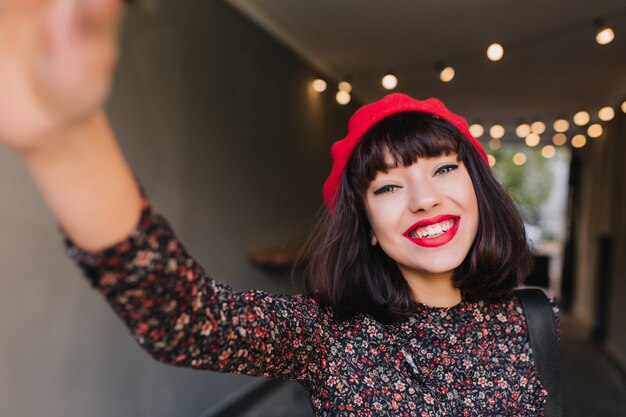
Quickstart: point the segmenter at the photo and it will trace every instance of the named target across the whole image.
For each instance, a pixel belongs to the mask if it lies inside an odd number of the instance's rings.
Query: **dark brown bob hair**
[[[332,215],[326,212],[312,241],[311,256],[305,271],[307,292],[323,305],[331,307],[340,318],[348,319],[358,313],[368,314],[383,322],[396,322],[404,320],[415,313],[417,302],[396,263],[379,246],[370,245],[370,228],[363,201],[365,191],[378,172],[386,172],[385,153],[387,149],[394,158],[397,165],[408,166],[420,159],[452,154],[464,163],[473,184],[478,204],[479,219],[476,237],[465,259],[453,274],[453,285],[461,290],[463,300],[497,302],[512,296],[513,289],[522,283],[532,267],[532,257],[521,216],[512,200],[496,180],[475,148],[450,122],[425,113],[406,112],[390,116],[377,123],[361,138],[348,162],[337,192],[336,203]]]

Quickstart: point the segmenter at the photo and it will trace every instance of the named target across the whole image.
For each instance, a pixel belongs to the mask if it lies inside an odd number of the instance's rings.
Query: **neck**
[[[413,274],[408,274],[403,271],[403,275],[407,281],[415,299],[419,303],[434,307],[451,307],[458,304],[462,301],[461,291],[453,286],[452,279],[452,273],[450,272],[439,274],[419,275]]]

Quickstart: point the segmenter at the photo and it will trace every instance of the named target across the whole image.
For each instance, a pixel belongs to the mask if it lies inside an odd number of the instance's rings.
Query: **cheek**
[[[480,219],[479,213],[479,209],[477,199],[475,193],[472,193],[472,210],[476,219],[476,227],[477,229],[479,219]]]
[[[479,216],[478,204],[476,194],[471,180],[468,175],[464,184],[461,190],[459,190],[462,196],[463,205],[467,211],[469,215],[473,218],[478,222]]]
[[[475,195],[471,199],[469,207],[471,222],[469,230],[472,242],[473,242],[476,237],[480,220],[478,205]]]
[[[387,227],[382,221],[375,219],[371,220],[370,219],[371,228],[372,226],[372,231],[379,241],[384,240],[385,238]]]
[[[373,233],[380,239],[384,239],[386,236],[390,236],[397,233],[399,218],[400,220],[400,215],[398,212],[397,206],[391,205],[382,205],[372,206],[368,209],[368,217]]]

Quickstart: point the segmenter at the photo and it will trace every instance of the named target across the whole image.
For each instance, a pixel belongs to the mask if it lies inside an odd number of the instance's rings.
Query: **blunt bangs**
[[[409,166],[422,158],[430,158],[453,154],[457,154],[457,160],[464,160],[464,146],[460,145],[460,141],[465,140],[454,126],[445,121],[426,113],[414,112],[405,112],[389,116],[379,122],[366,132],[357,145],[347,167],[346,172],[351,184],[357,192],[362,194],[379,172],[388,172],[389,166],[385,159],[386,155],[391,155],[394,161],[393,167],[402,166]]]

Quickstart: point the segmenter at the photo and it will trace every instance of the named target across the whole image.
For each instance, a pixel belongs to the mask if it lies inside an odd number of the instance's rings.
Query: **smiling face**
[[[414,163],[404,166],[398,163],[387,150],[385,160],[388,167],[386,171],[379,171],[364,192],[363,199],[365,209],[373,234],[373,239],[389,257],[395,261],[407,281],[441,276],[451,278],[454,271],[466,257],[476,236],[479,221],[477,200],[470,176],[463,163],[458,161],[456,153],[426,158],[420,158]]]
[[[340,317],[349,318],[358,313],[370,314],[382,322],[397,322],[413,316],[418,303],[434,306],[450,306],[462,300],[497,302],[512,296],[514,288],[522,283],[532,265],[532,254],[527,243],[522,218],[510,197],[490,172],[480,150],[449,122],[426,113],[406,112],[387,116],[365,132],[352,152],[338,185],[334,208],[325,220],[308,265],[307,289],[321,304],[332,307]]]

